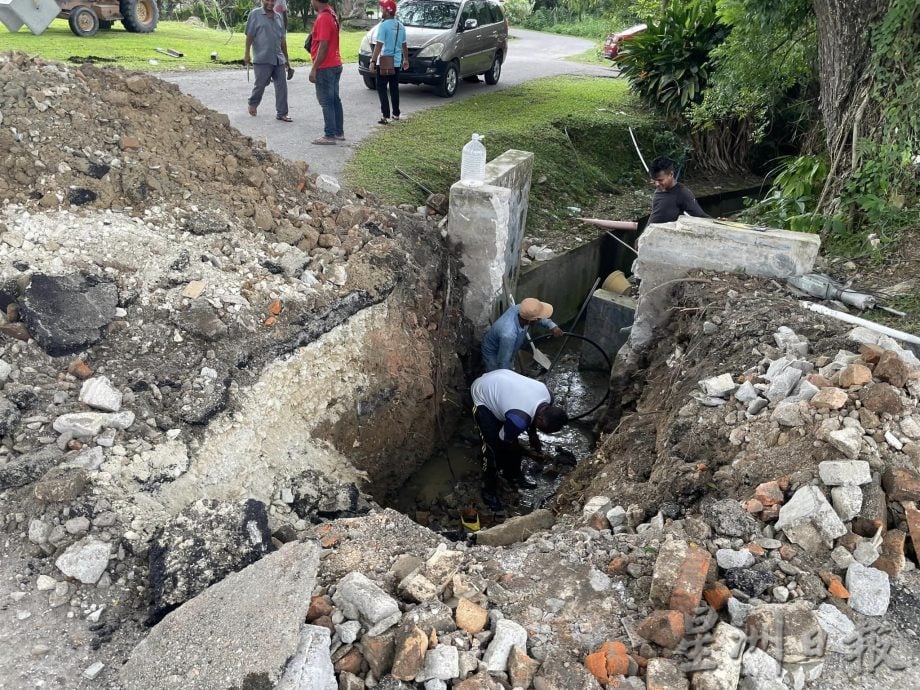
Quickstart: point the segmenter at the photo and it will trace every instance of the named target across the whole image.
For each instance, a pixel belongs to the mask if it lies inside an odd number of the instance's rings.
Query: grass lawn
[[[65,19],[56,19],[43,34],[36,36],[24,27],[17,33],[10,33],[0,27],[0,51],[16,50],[62,62],[78,62],[91,57],[99,64],[109,64],[131,69],[148,71],[217,69],[224,65],[241,65],[246,37],[240,32],[230,33],[223,31],[198,27],[182,22],[160,21],[155,32],[148,34],[128,33],[118,21],[109,31],[100,31],[91,38],[79,38],[71,32]],[[344,62],[356,62],[358,49],[365,31],[342,31],[340,42],[340,51]],[[288,34],[289,57],[294,64],[307,62],[303,45],[306,33]],[[184,53],[184,58],[173,58],[156,52],[154,48],[171,49]],[[218,61],[212,62],[209,55],[217,51]]]
[[[487,94],[412,115],[408,120],[385,128],[359,147],[346,170],[347,181],[393,203],[424,203],[425,193],[393,172],[396,165],[436,192],[446,193],[459,176],[461,149],[473,132],[482,134],[490,159],[509,149],[527,150],[536,154],[530,202],[531,226],[548,230],[561,230],[571,216],[568,206],[588,207],[597,193],[612,193],[641,184],[644,178],[639,169],[626,126],[631,125],[640,140],[652,141],[658,128],[655,121],[629,94],[624,80],[566,76],[540,80],[492,94]]]
[[[598,65],[610,67],[614,62],[603,57],[601,44],[598,44],[597,46],[579,54],[569,56],[565,59],[569,61],[587,64]]]

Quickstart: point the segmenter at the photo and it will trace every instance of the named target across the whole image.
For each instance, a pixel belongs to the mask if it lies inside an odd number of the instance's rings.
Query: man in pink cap
[[[377,27],[375,44],[369,67],[371,73],[376,73],[376,85],[380,102],[382,117],[377,124],[388,124],[391,119],[400,120],[399,87],[399,71],[409,69],[407,41],[405,27],[395,17],[397,4],[392,0],[380,0],[379,4],[384,18]]]
[[[490,372],[499,369],[513,369],[514,356],[523,345],[529,327],[537,323],[552,332],[556,338],[564,333],[550,318],[553,312],[553,306],[533,298],[526,298],[518,305],[511,306],[492,326],[482,339],[481,348],[485,371]]]

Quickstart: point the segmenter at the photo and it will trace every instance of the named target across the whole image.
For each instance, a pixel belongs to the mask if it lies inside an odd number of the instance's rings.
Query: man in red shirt
[[[310,82],[315,83],[317,99],[323,112],[324,122],[324,136],[314,140],[312,144],[323,145],[335,145],[338,140],[345,140],[342,103],[339,94],[339,84],[343,68],[339,50],[339,21],[328,0],[310,0],[317,15],[312,32],[311,54],[313,65],[309,77]]]

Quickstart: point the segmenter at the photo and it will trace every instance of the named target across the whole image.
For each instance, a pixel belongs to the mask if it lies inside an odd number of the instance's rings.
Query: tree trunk
[[[818,54],[818,64],[820,88],[820,108],[825,128],[825,139],[829,150],[833,149],[839,128],[847,111],[851,107],[854,94],[869,55],[871,26],[888,8],[889,0],[812,0],[817,20]]]

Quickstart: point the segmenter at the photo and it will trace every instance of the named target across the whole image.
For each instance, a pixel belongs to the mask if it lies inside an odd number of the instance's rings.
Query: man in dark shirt
[[[655,186],[656,190],[653,197],[651,214],[647,223],[663,223],[675,221],[685,212],[692,216],[701,217],[711,217],[702,210],[691,191],[675,179],[675,161],[665,157],[660,157],[653,160],[649,170],[649,174]]]

